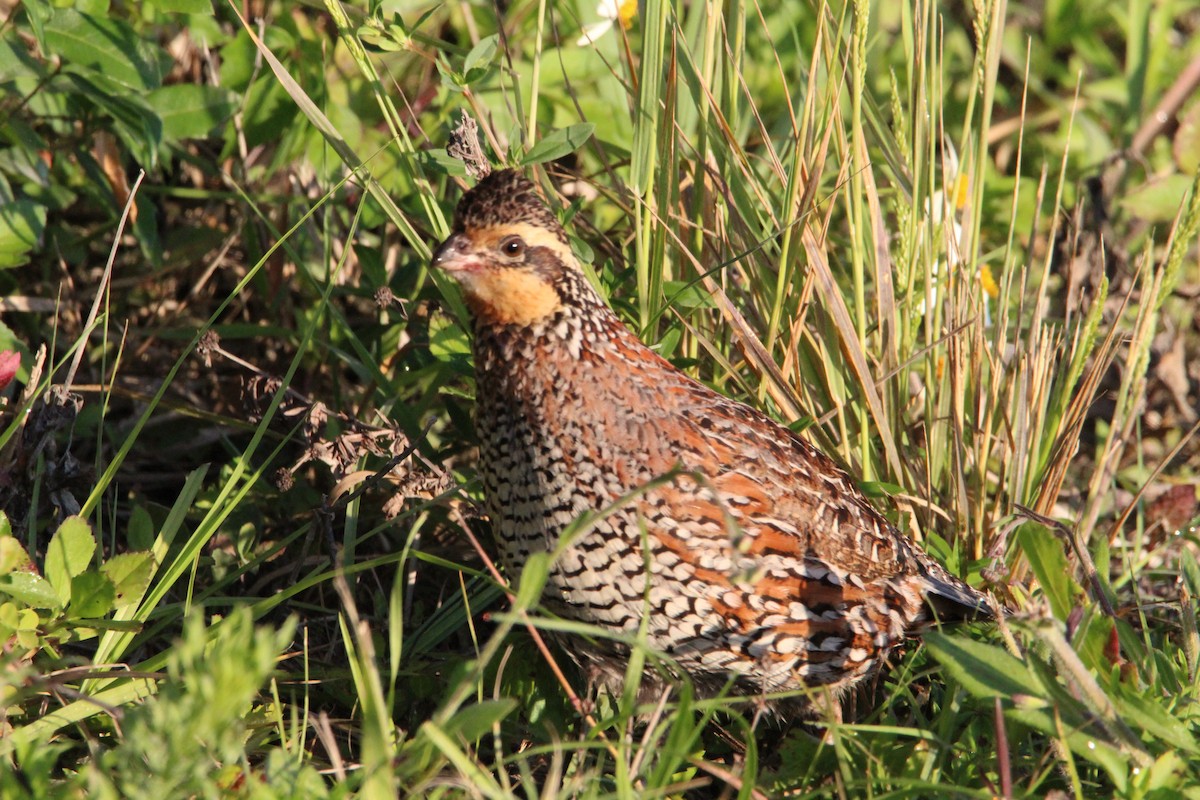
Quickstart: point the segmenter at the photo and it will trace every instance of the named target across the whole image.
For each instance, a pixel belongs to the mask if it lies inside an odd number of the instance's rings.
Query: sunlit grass
[[[31,779],[0,771],[0,792],[130,795],[444,797],[905,796],[1183,796],[1200,791],[1200,747],[1195,736],[1198,663],[1194,529],[1163,530],[1144,490],[1195,480],[1190,428],[1159,438],[1147,421],[1165,336],[1193,322],[1176,289],[1194,283],[1200,192],[1160,196],[1158,183],[1127,172],[1124,183],[1152,212],[1107,198],[1128,264],[1108,263],[1102,230],[1074,228],[1063,211],[1092,200],[1079,187],[1122,142],[1185,188],[1194,177],[1173,148],[1145,145],[1142,119],[1199,47],[1195,36],[1174,51],[1151,32],[1189,30],[1181,5],[1132,3],[1119,23],[1084,12],[1028,39],[1034,8],[984,0],[960,12],[930,4],[646,3],[585,46],[575,42],[596,8],[531,0],[504,9],[455,3],[399,14],[326,3],[319,33],[314,9],[273,9],[274,29],[220,9],[222,78],[241,101],[220,161],[204,150],[181,151],[221,176],[245,225],[233,237],[248,255],[233,279],[187,315],[177,349],[126,420],[109,410],[94,424],[98,468],[81,510],[101,544],[93,563],[53,582],[68,598],[55,607],[35,578],[15,577],[25,552],[41,565],[58,521],[13,517],[20,543],[0,550],[0,629],[10,643],[0,753]],[[749,697],[696,700],[686,682],[654,703],[590,695],[553,637],[606,633],[546,616],[537,603],[546,564],[532,564],[519,581],[488,569],[469,415],[473,394],[465,309],[451,284],[427,266],[431,246],[445,236],[466,171],[441,151],[465,110],[494,163],[523,167],[562,214],[590,274],[629,326],[684,371],[796,428],[850,468],[893,521],[953,570],[1013,610],[1001,623],[942,632],[912,646],[848,704],[846,719],[779,720]],[[253,411],[191,409],[220,443],[162,495],[142,496],[123,465],[154,446],[146,430],[232,374],[268,382]],[[83,593],[118,552],[154,554],[141,599],[82,618]],[[140,359],[86,330],[51,354],[41,391],[59,380],[75,346],[112,386]],[[282,101],[299,110],[271,140],[254,140],[259,115]],[[278,175],[312,210],[281,219],[267,186]],[[395,499],[371,473],[399,451],[407,452]],[[633,636],[630,675],[671,663]],[[1081,240],[1093,245],[1086,290],[1069,291]],[[0,447],[15,453],[33,393],[0,436]],[[116,305],[138,314],[136,292]],[[37,498],[57,489],[39,477]]]

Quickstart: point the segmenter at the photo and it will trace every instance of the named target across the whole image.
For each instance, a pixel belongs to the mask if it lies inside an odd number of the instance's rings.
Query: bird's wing
[[[906,625],[929,616],[930,607],[941,619],[968,619],[988,615],[983,597],[918,549],[869,503],[844,469],[799,436],[755,410],[687,379],[688,402],[664,410],[672,422],[661,429],[671,440],[670,450],[685,473],[656,493],[674,536],[682,530],[692,551],[735,576],[753,574],[755,591],[766,597],[793,598],[802,595],[822,606],[821,597],[833,593],[841,603],[864,602],[870,595],[902,610]]]

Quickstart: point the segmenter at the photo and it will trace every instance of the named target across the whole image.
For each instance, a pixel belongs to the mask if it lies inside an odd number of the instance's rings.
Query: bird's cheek
[[[514,269],[479,268],[455,274],[473,311],[479,316],[490,322],[509,324],[527,325],[550,316],[561,307],[561,299],[553,287],[543,279],[527,271]]]
[[[489,281],[482,264],[474,262],[446,271],[459,285],[464,293],[469,296],[476,296],[487,291],[487,285]]]

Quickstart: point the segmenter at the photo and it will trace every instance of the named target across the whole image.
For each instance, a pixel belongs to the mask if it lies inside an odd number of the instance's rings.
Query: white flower
[[[943,165],[944,187],[936,190],[924,205],[925,216],[935,228],[943,225],[948,265],[952,272],[964,264],[963,250],[965,246],[962,213],[970,199],[970,185],[968,176],[959,172],[959,160],[953,145],[948,140],[944,142],[944,158]],[[978,282],[986,298],[983,307],[985,327],[991,327],[991,305],[986,299],[997,300],[1001,291],[989,265],[985,263],[979,265]],[[934,278],[939,278],[941,259],[937,257],[932,264],[931,273]],[[930,299],[936,303],[939,283],[935,282],[929,292]],[[926,311],[925,299],[918,302],[918,313],[924,315]]]
[[[596,13],[601,19],[597,22],[585,25],[582,34],[576,41],[577,46],[585,46],[595,43],[602,35],[606,33],[618,22],[626,29],[630,27],[637,14],[637,0],[600,0],[596,9]]]

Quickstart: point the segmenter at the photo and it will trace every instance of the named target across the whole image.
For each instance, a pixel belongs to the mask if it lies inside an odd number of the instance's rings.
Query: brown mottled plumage
[[[530,182],[509,170],[482,179],[459,203],[455,232],[438,249],[432,262],[459,281],[474,319],[480,468],[503,562],[516,573],[531,553],[562,549],[551,570],[543,601],[556,613],[631,636],[645,617],[650,645],[671,656],[705,694],[717,691],[731,679],[743,694],[821,686],[840,691],[876,670],[890,649],[935,621],[987,617],[986,599],[919,550],[866,501],[850,477],[824,454],[762,413],[720,395],[675,369],[626,328],[588,284],[568,246],[567,237]],[[617,687],[624,675],[624,652],[613,642],[573,639],[567,646],[595,677]],[[560,537],[571,523],[587,513],[600,515],[565,544]],[[657,690],[653,675],[642,689]]]

